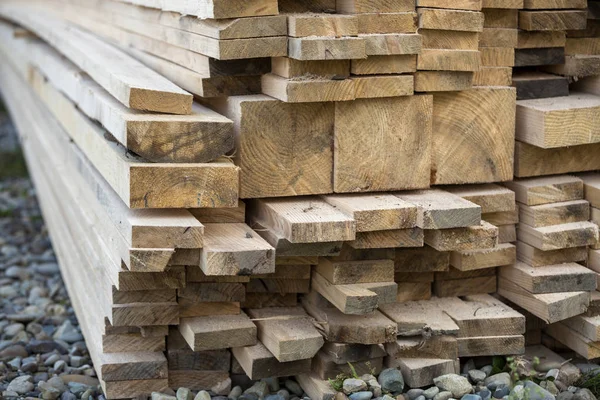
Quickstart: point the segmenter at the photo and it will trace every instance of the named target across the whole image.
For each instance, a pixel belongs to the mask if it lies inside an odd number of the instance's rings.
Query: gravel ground
[[[56,259],[38,205],[32,183],[26,175],[25,167],[14,137],[14,129],[5,115],[0,115],[0,394],[2,399],[21,399],[34,398],[70,400],[77,399],[103,399],[96,376],[73,309],[60,274]]]

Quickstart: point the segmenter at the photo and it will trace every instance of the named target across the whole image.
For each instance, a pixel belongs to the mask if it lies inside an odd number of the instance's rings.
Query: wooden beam
[[[509,243],[501,244],[493,248],[469,250],[456,252],[453,251],[450,256],[450,264],[459,270],[463,271],[486,268],[495,267],[512,264],[516,261],[517,254],[517,250],[515,246]]]
[[[519,220],[523,223],[535,228],[566,223],[588,221],[590,218],[590,203],[586,200],[572,200],[565,202],[561,202],[532,206],[523,205],[519,206]]]
[[[532,246],[544,251],[591,245],[598,242],[598,226],[589,222],[575,222],[563,224],[554,225],[537,228],[532,227],[523,223],[518,224],[518,239]]]
[[[464,228],[456,228],[433,230],[429,230],[425,231],[425,243],[439,251],[458,251],[479,249],[492,248],[498,244],[498,228],[484,221],[477,225],[471,226]]]
[[[222,349],[232,347],[249,346],[257,344],[257,328],[244,312],[238,315],[215,316],[186,318],[182,318],[178,329],[192,350],[197,351]]]

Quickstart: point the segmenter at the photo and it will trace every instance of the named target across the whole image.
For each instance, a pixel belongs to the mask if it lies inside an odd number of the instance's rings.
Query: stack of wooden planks
[[[595,291],[599,271],[600,178],[595,174],[542,176],[596,170],[600,95],[594,93],[594,76],[573,85],[576,91],[537,90],[548,82],[536,77],[540,70],[514,71],[529,78],[511,80],[512,67],[541,67],[565,88],[571,75],[546,66],[564,61],[549,57],[565,49],[565,35],[578,39],[594,36],[594,22],[586,24],[586,2],[564,0],[199,0],[173,3],[159,0],[7,0],[0,3],[0,88],[19,130],[27,160],[60,264],[107,399],[146,396],[180,387],[225,393],[232,385],[248,385],[252,380],[293,375],[313,400],[330,400],[335,394],[327,380],[354,368],[359,375],[399,367],[409,387],[431,386],[434,377],[459,372],[459,358],[524,353],[526,342],[539,345],[542,330],[563,343],[593,352],[597,339],[588,335],[596,315]],[[575,60],[588,45],[575,41],[566,45]],[[596,4],[591,1],[587,18],[592,21]]]

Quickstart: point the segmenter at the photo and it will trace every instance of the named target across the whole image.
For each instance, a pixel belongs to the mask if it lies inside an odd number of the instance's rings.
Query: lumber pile
[[[343,373],[377,373],[388,366],[401,369],[408,387],[428,387],[438,375],[460,372],[460,358],[524,353],[526,344],[540,344],[543,331],[575,350],[594,354],[596,337],[589,337],[594,321],[600,258],[598,239],[600,177],[594,173],[571,176],[558,174],[597,170],[597,124],[600,109],[592,80],[565,88],[571,75],[552,68],[593,41],[565,43],[565,35],[594,34],[593,8],[580,1],[422,0],[365,1],[223,0],[172,2],[153,0],[8,0],[0,3],[0,88],[17,126],[61,268],[107,399],[142,397],[183,387],[220,393],[262,378],[294,376],[310,398],[329,400],[336,394],[327,380]],[[563,89],[554,91],[527,66],[543,69]]]

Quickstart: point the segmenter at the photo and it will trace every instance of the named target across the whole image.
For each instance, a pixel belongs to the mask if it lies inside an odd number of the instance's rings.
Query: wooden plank
[[[417,71],[416,70],[416,65],[417,55],[396,55],[394,56],[371,56],[366,59],[356,60],[351,60],[351,70],[352,74],[357,75],[394,74],[399,74]]]
[[[383,98],[405,96],[412,96],[414,93],[414,80],[413,76],[407,75],[384,75],[380,76],[362,76],[352,78],[355,88],[355,97],[358,99],[379,98]]]
[[[198,2],[170,2],[166,3],[153,0],[121,0],[131,3],[164,10],[165,11],[173,11],[181,14],[196,16],[203,19],[207,18],[220,19],[257,16],[264,15],[274,15],[278,14],[278,8],[277,1],[273,0],[249,0],[242,3],[232,3],[226,0],[202,0]]]
[[[482,213],[490,213],[510,211],[514,211],[515,201],[515,193],[511,190],[496,184],[483,184],[481,185],[466,185],[445,187],[444,190],[459,196],[464,199],[480,206]]]
[[[519,218],[521,222],[532,227],[540,227],[565,223],[587,221],[590,219],[590,203],[586,200],[572,200],[572,201],[552,203],[548,204],[533,206],[521,205],[519,208]]]
[[[417,0],[417,7],[430,7],[435,8],[463,10],[471,10],[476,11],[481,10],[482,4],[482,0],[462,0],[451,2],[447,0]]]
[[[522,9],[524,6],[524,0],[482,0],[482,8],[491,8],[512,9]]]
[[[600,316],[590,316],[580,315],[568,319],[563,322],[572,330],[577,332],[583,336],[595,342],[600,341]]]
[[[583,313],[589,303],[590,296],[589,292],[550,293],[548,294],[532,294],[519,286],[501,277],[498,280],[498,294],[525,309],[548,323],[553,323]]]
[[[527,9],[572,9],[582,9],[587,8],[587,1],[583,0],[524,0],[524,8]]]
[[[423,49],[417,58],[417,70],[442,71],[469,71],[473,72],[479,70],[480,66],[480,55],[479,51],[469,50],[428,49]]]
[[[336,9],[338,13],[347,14],[374,13],[405,12],[403,11],[414,11],[415,7],[414,1],[410,0],[393,0],[389,1],[379,0],[371,1],[373,0],[341,0],[336,3]]]
[[[274,74],[267,74],[262,76],[262,93],[278,99],[287,103],[331,102],[332,101],[345,101],[354,100],[357,94],[356,85],[356,81],[351,79],[344,79],[340,80],[312,77],[287,79]]]
[[[280,234],[292,243],[309,243],[343,241],[355,239],[355,223],[353,219],[317,197],[305,197],[301,199],[297,198],[256,200],[252,202],[252,215],[260,224],[269,228]]]
[[[196,103],[192,105],[191,115],[151,114],[127,108],[72,63],[38,40],[9,40],[10,30],[0,25],[0,34],[3,38],[4,52],[12,53],[15,58],[23,57],[23,61],[36,65],[55,87],[59,87],[87,116],[101,123],[121,144],[149,161],[158,162],[209,162],[230,151],[233,145],[232,126],[227,119],[207,108]],[[164,145],[180,139],[183,145],[176,149]],[[205,144],[210,140],[210,145]]]
[[[440,252],[429,246],[424,246],[426,247],[407,249],[396,249],[394,260],[396,272],[424,272],[447,271],[449,266],[449,252]]]
[[[520,286],[529,292],[534,294],[563,292],[594,291],[596,288],[596,274],[585,267],[575,263],[568,263],[538,267],[532,267],[522,262],[518,262],[511,266],[505,266],[499,269],[499,276],[512,282]]]
[[[513,175],[514,126],[516,93],[514,89],[497,87],[491,88],[479,87],[471,90],[459,92],[438,93],[434,94],[433,144],[432,184],[453,184],[495,182],[511,180]],[[479,110],[490,110],[474,114],[464,112],[476,103]],[[476,144],[481,142],[494,143],[484,151]],[[491,118],[500,114],[502,118]]]
[[[550,31],[571,30],[586,29],[587,12],[584,10],[553,10],[551,11],[519,11],[519,28],[529,31]]]
[[[548,326],[545,330],[547,334],[563,343],[585,358],[588,359],[594,359],[600,356],[600,347],[593,341],[585,337],[574,330],[564,323],[563,322],[554,324]]]
[[[561,224],[535,228],[520,222],[518,226],[518,239],[541,250],[553,250],[591,245],[598,241],[598,226],[589,222],[575,222],[571,223]]]
[[[213,105],[216,110],[234,120],[236,137],[236,162],[240,169],[240,198],[252,198],[301,195],[332,192],[331,176],[333,167],[331,143],[334,127],[334,105],[312,104],[287,104],[266,96],[236,96],[216,101]],[[271,158],[264,153],[267,148],[273,149],[278,152],[277,163],[267,163]],[[272,118],[275,114],[282,118]]]
[[[381,34],[404,33],[417,33],[417,15],[413,12],[397,12],[395,13],[362,13],[356,15],[359,34]]]
[[[514,49],[517,45],[518,41],[518,29],[494,28],[484,28],[482,33],[480,35],[480,42],[479,44],[480,48],[487,47],[510,48]],[[513,61],[514,63],[514,56]]]
[[[301,307],[293,308],[277,308],[249,309],[248,313],[258,330],[258,338],[263,344],[275,357],[280,362],[288,362],[312,358],[317,353],[324,343],[322,336],[315,328],[309,317]]]
[[[517,258],[523,262],[534,267],[538,267],[546,265],[552,265],[564,263],[570,263],[584,261],[587,259],[587,252],[586,247],[575,247],[566,249],[543,251],[518,240],[517,245]]]
[[[237,168],[229,160],[220,159],[213,163],[197,164],[163,164],[149,163],[130,153],[117,143],[107,140],[104,136],[105,132],[76,109],[75,105],[45,81],[41,75],[37,72],[30,75],[32,85],[51,111],[61,123],[68,134],[81,149],[85,155],[129,207],[136,208],[220,207],[229,205],[233,201],[237,202]],[[203,187],[199,187],[198,182],[203,182]]]
[[[600,150],[600,144],[596,143],[592,144],[550,149],[544,149],[518,141],[515,144],[515,177],[527,177],[588,171],[596,170],[600,168],[600,161],[591,155]]]
[[[376,282],[394,282],[394,262],[391,260],[375,260],[353,261],[334,261],[324,258],[320,258],[319,263],[314,270],[334,285],[343,284],[369,283]]]
[[[286,57],[275,57],[271,59],[272,68],[271,72],[277,75],[287,78],[294,78],[303,76],[308,74],[317,76],[332,77],[336,76],[343,77],[348,77],[350,74],[350,60],[323,60],[301,61]]]
[[[412,247],[422,247],[424,244],[424,232],[421,228],[415,227],[416,228],[367,232],[357,232],[355,240],[347,242],[349,246],[355,249],[376,249],[387,248],[391,249],[395,248]]]
[[[288,53],[288,57],[299,60],[335,60],[362,59],[367,57],[366,50],[366,42],[363,38],[355,37],[333,38],[310,37],[308,38],[290,38],[288,41],[289,48]]]
[[[489,223],[497,226],[502,225],[515,224],[519,222],[519,206],[515,206],[514,211],[508,211],[482,214],[482,219]]]
[[[454,194],[437,189],[408,192],[404,192],[395,194],[401,199],[416,205],[419,209],[417,221],[417,226],[423,229],[442,229],[466,227],[479,224],[481,220],[481,207]]]
[[[253,346],[237,347],[231,349],[233,355],[242,367],[247,376],[251,379],[260,379],[272,377],[285,376],[307,373],[311,371],[311,359],[306,359],[288,362],[279,362],[261,342]]]
[[[432,286],[430,282],[397,282],[398,288],[396,299],[399,303],[412,301],[427,300],[432,297]]]
[[[556,64],[564,64],[565,60],[564,51],[563,47],[550,47],[546,48],[533,48],[515,49],[515,57],[514,66],[517,67],[540,66]]]
[[[288,35],[291,37],[306,37],[315,36],[332,37],[355,36],[359,33],[358,26],[358,20],[353,16],[329,14],[292,14],[287,16],[288,24]]]
[[[543,68],[544,70],[548,72],[565,76],[578,77],[578,78],[592,76],[600,74],[600,56],[594,55],[575,55],[573,56],[566,56],[565,61],[558,65],[549,65]]]
[[[212,224],[205,224],[205,243],[201,252],[200,267],[206,275],[245,275],[275,272],[275,250],[263,239],[247,225],[239,223],[225,224]]]
[[[419,29],[419,34],[421,34],[423,41],[423,48],[428,49],[464,50],[479,50],[479,32],[457,31],[430,29]]]
[[[509,47],[480,47],[481,61],[481,66],[496,67],[513,67],[515,58],[514,53],[514,49]]]
[[[518,29],[518,11],[515,9],[489,8],[483,8],[482,11],[484,14],[484,28],[493,28]]]
[[[389,356],[386,360],[386,364],[390,364],[399,359],[412,358],[435,358],[440,357],[446,359],[454,359],[458,357],[458,350],[457,341],[454,336],[444,335],[440,335],[427,338],[417,336],[413,337],[401,337],[395,342],[385,344],[385,348]]]
[[[497,288],[496,276],[486,276],[482,277],[468,278],[462,279],[435,281],[433,284],[433,294],[438,297],[447,298],[445,297],[465,296],[482,294],[495,293]]]
[[[178,329],[192,350],[196,351],[213,350],[232,347],[249,346],[257,344],[257,328],[244,312],[238,315],[214,316],[186,318],[181,319]]]
[[[378,295],[374,292],[358,284],[348,285],[333,285],[318,273],[314,272],[312,278],[311,285],[313,290],[319,293],[345,314],[354,315],[361,315],[373,312],[378,307]]]
[[[600,79],[594,76],[590,76],[592,77],[587,77],[580,79],[576,82],[573,82],[573,90],[584,92],[597,95],[600,94]]]
[[[429,187],[431,118],[432,100],[431,96],[410,96],[388,99],[367,99],[337,103],[335,109],[334,156],[333,186],[335,193],[416,189]],[[411,173],[388,174],[389,170],[402,171],[410,166]],[[384,132],[377,141],[372,140],[372,135],[368,132]],[[377,110],[377,119],[372,118],[374,110]],[[388,155],[393,147],[394,157]],[[395,122],[402,118],[402,125]]]
[[[593,122],[600,111],[600,98],[586,93],[572,93],[566,97],[546,99],[521,100],[517,102],[516,125],[516,139],[543,148],[552,148],[593,143],[600,141],[600,133]],[[566,135],[563,130],[557,128],[566,124],[572,127]]]
[[[523,354],[525,351],[525,339],[523,335],[512,335],[508,336],[478,337],[458,338],[459,356],[462,357],[493,356],[508,354]]]
[[[303,298],[303,306],[310,315],[320,321],[323,321],[322,326],[325,340],[334,342],[345,343],[378,344],[395,341],[397,330],[396,324],[385,317],[382,313],[377,310],[370,314],[362,315],[347,315],[333,307],[321,307],[315,304],[309,295]]]
[[[322,380],[312,373],[307,373],[295,376],[296,380],[300,383],[302,388],[307,392],[311,399],[320,400],[332,400],[337,392],[331,388],[329,381]]]
[[[600,38],[567,38],[565,49],[565,55],[575,55],[579,54],[588,55],[600,55]]]
[[[474,75],[473,86],[511,86],[512,82],[512,68],[508,67],[481,67],[480,70],[475,72]]]
[[[419,20],[418,27],[421,29],[433,29],[440,30],[480,32],[483,31],[484,15],[482,12],[467,11],[456,9],[422,8],[427,6],[419,6],[418,11]]]
[[[416,92],[429,92],[466,90],[472,87],[473,83],[474,73],[470,72],[454,71],[417,71],[414,76],[415,82],[414,84]]]
[[[509,243],[505,243],[489,249],[479,249],[456,252],[451,252],[450,257],[450,263],[457,269],[463,271],[486,268],[495,267],[512,264],[516,261],[517,255],[517,250],[515,246]]]
[[[515,48],[518,49],[529,49],[552,48],[564,47],[566,44],[566,35],[564,31],[532,31],[518,30],[518,42]]]
[[[363,232],[411,228],[416,226],[417,212],[417,207],[392,195],[382,194],[373,195],[367,194],[338,194],[322,196],[325,201],[353,218],[356,222],[356,232]]]
[[[297,305],[297,294],[293,293],[284,294],[272,293],[247,293],[246,297],[246,301],[242,304],[243,308],[277,307],[292,307]]]
[[[439,251],[458,251],[480,249],[491,248],[496,246],[498,242],[498,228],[484,221],[477,225],[471,226],[464,228],[456,228],[433,230],[429,230],[425,231],[425,243]]]
[[[409,358],[398,360],[399,367],[405,380],[406,384],[413,388],[427,387],[433,384],[433,379],[443,375],[457,373],[459,369],[457,368],[455,360],[440,359],[434,358],[430,359],[426,358]]]
[[[583,181],[584,190],[585,194],[585,199],[590,202],[591,206],[593,207],[592,212],[593,217],[595,213],[595,209],[600,208],[600,175],[593,173],[588,174],[581,174],[577,176]],[[597,220],[597,217],[592,219]]]
[[[559,97],[568,96],[569,92],[569,84],[566,78],[550,74],[530,71],[519,71],[514,74],[512,84],[517,90],[517,100],[526,100],[553,97]]]
[[[0,8],[0,12],[6,17],[25,26],[46,40],[88,74],[114,97],[127,107],[142,110],[179,114],[187,114],[191,113],[192,96],[153,71],[145,67],[122,52],[96,38],[92,35],[76,28],[62,21],[46,15],[42,17],[34,12],[24,10],[7,3]],[[109,63],[105,60],[116,60]]]
[[[394,33],[392,34],[360,34],[359,38],[365,40],[365,51],[367,56],[378,56],[401,55],[419,54],[422,47],[422,37],[418,34],[402,34]]]
[[[403,303],[385,304],[380,307],[380,311],[393,321],[397,323],[398,329],[398,336],[411,336],[420,335],[427,331],[434,335],[456,335],[460,329],[454,322],[442,309],[437,301],[429,300],[425,301],[419,301]]]
[[[584,198],[584,183],[580,178],[566,175],[559,175],[559,176],[519,179],[504,183],[508,188],[515,192],[516,200],[528,206],[533,206],[552,203],[579,200]]]

